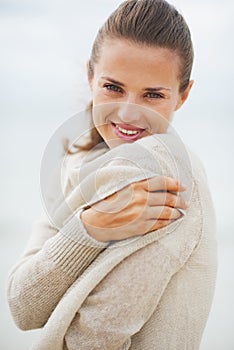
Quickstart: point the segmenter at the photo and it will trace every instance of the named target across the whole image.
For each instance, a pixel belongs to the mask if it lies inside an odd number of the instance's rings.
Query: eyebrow
[[[166,90],[171,92],[172,89],[167,87],[159,86],[157,87],[152,87],[144,88],[143,90],[149,91],[151,92],[155,92],[163,90]],[[110,81],[112,83],[122,87],[125,87],[125,84],[118,81],[110,77],[106,76],[102,76],[101,79]]]

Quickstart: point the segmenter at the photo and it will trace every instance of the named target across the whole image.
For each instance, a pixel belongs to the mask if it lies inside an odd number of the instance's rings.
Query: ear
[[[91,90],[92,90],[92,87],[93,77],[91,73],[90,64],[90,59],[88,59],[86,63],[86,69],[88,82]]]
[[[185,91],[181,93],[176,106],[175,109],[175,111],[179,109],[184,103],[187,99],[189,95],[191,89],[194,83],[194,81],[192,80],[190,80],[188,85]]]

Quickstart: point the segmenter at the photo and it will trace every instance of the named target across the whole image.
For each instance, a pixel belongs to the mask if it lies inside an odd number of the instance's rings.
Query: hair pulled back
[[[90,60],[90,74],[93,74],[95,64],[99,59],[103,42],[107,39],[125,39],[133,42],[137,44],[141,44],[154,47],[166,48],[176,52],[180,58],[181,62],[179,81],[180,79],[180,92],[183,92],[187,87],[189,83],[193,62],[194,54],[190,31],[183,17],[174,7],[164,0],[127,0],[122,3],[109,17],[99,30],[92,48]]]
[[[166,48],[172,50],[179,56],[180,60],[179,74],[178,78],[180,82],[179,90],[182,92],[186,89],[189,83],[193,62],[194,54],[190,31],[187,24],[182,15],[178,12],[176,8],[164,0],[126,0],[113,12],[99,30],[92,47],[89,65],[89,75],[92,79],[94,73],[95,65],[98,61],[100,57],[103,43],[107,39],[125,39],[138,44],[154,47]],[[84,146],[73,146],[76,148],[84,150],[89,150],[103,140],[91,122],[91,129],[90,133],[91,141]],[[89,107],[92,108],[92,102]]]

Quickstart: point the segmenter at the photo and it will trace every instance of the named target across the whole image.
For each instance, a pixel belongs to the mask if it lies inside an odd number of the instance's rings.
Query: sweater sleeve
[[[151,244],[131,255],[123,261],[110,273],[102,281],[90,294],[82,305],[72,322],[66,334],[65,339],[67,349],[71,350],[75,350],[80,343],[82,350],[96,349],[109,350],[124,350],[129,349],[131,342],[131,337],[139,331],[143,326],[158,302],[160,296],[169,280],[174,262],[168,255],[161,245]]]
[[[108,350],[173,349],[198,349],[210,309],[213,296],[216,274],[216,247],[214,239],[215,227],[215,216],[205,183],[195,186],[191,200],[191,206],[185,216],[179,220],[180,224],[176,226],[172,234],[166,236],[161,239],[146,246],[129,256],[113,269],[89,295],[76,314],[65,336],[66,349],[75,350],[78,343],[83,350],[96,349]],[[200,185],[201,197],[197,192]]]
[[[51,222],[49,218],[48,213],[44,210],[39,218],[33,222],[31,235],[26,248],[19,260],[11,270],[8,277],[7,286],[7,294],[9,306],[13,317],[18,327],[24,330],[32,329],[42,327],[47,321],[53,310],[63,295],[71,285],[100,253],[106,248],[107,244],[99,242],[89,236],[82,223],[79,210],[71,217],[66,222],[61,229],[56,228]],[[56,190],[54,189],[47,193],[51,206],[55,199]]]
[[[168,165],[168,153],[162,138],[155,139],[145,138],[143,143],[125,144],[87,163],[77,177],[77,172],[73,171],[69,174],[73,190],[69,193],[68,203],[64,202],[53,212],[52,216],[58,226],[53,225],[44,214],[42,218],[34,223],[32,236],[25,252],[19,262],[11,271],[8,282],[8,299],[12,314],[18,326],[23,329],[28,329],[42,327],[47,321],[52,312],[64,294],[75,281],[108,244],[97,242],[88,235],[84,228],[80,219],[80,211],[76,212],[78,197],[88,205],[90,205],[120,189],[132,182],[160,174],[173,177],[177,176],[179,165],[172,166]],[[66,211],[67,203],[73,215],[69,217],[63,216]],[[147,139],[156,146],[152,149],[151,145],[147,149]],[[185,168],[184,178],[190,178],[190,173]],[[104,166],[100,169],[100,158]]]

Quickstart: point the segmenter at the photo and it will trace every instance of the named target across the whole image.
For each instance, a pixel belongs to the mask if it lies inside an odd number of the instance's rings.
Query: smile
[[[130,129],[128,126],[128,129],[126,129],[112,122],[112,126],[113,130],[116,135],[117,136],[122,139],[128,141],[134,141],[140,137],[144,130],[145,129]]]

